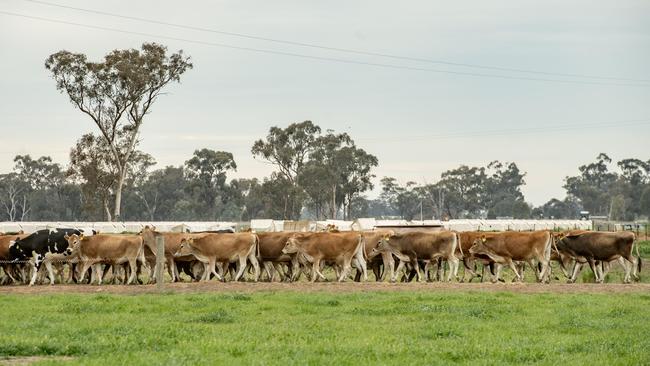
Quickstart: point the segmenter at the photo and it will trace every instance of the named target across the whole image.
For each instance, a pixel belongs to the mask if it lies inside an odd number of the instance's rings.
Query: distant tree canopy
[[[564,200],[553,198],[540,207],[533,208],[525,202],[522,190],[525,175],[515,163],[492,162],[482,167],[463,166],[443,172],[437,182],[421,185],[411,181],[401,184],[393,177],[383,177],[380,181],[381,192],[376,199],[369,199],[362,195],[372,188],[372,169],[379,163],[375,157],[356,146],[350,136],[329,131],[324,134],[310,121],[315,147],[311,146],[300,163],[295,160],[284,166],[294,166],[292,178],[279,169],[268,177],[227,179],[237,166],[231,153],[204,148],[198,150],[181,166],[151,170],[154,158],[138,150],[125,180],[124,220],[249,220],[254,218],[297,219],[376,217],[400,217],[405,219],[452,218],[579,218],[579,210],[592,210],[592,214],[608,216],[619,221],[650,216],[650,172],[646,169],[650,163],[635,159],[625,159],[616,164],[621,172],[611,172],[612,161],[604,154],[599,155],[595,162],[578,168],[579,175],[566,178],[567,196]],[[101,139],[91,135],[83,135],[71,152],[69,166],[66,170],[46,157],[34,159],[27,155],[16,155],[13,172],[0,174],[0,220],[105,220],[112,215],[105,203],[111,201],[116,173],[103,157],[108,153]],[[276,142],[273,149],[283,150],[282,145]]]

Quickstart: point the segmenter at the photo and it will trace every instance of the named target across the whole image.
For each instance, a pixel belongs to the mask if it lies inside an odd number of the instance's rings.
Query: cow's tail
[[[360,250],[360,254],[363,256],[364,260],[367,260],[368,258],[368,254],[366,251],[365,242],[365,238],[362,233],[361,235],[360,233],[359,240],[359,246],[358,250]]]
[[[145,256],[145,245],[143,240],[143,245],[140,246],[139,252],[137,256],[137,261],[139,261],[144,265],[146,265],[147,264]],[[152,268],[151,270],[153,270]]]
[[[545,258],[550,261],[551,253],[551,247],[552,245],[552,249],[554,249],[559,256],[559,251],[556,245],[555,240],[553,236],[553,233],[549,231],[548,233],[549,235],[549,239],[551,243],[549,246],[548,254],[548,258]]]
[[[639,244],[638,240],[635,235],[635,240],[633,244],[636,248],[637,264],[637,269],[638,273],[640,273],[642,268],[642,259],[639,252]]]
[[[454,232],[456,240],[456,244],[459,249],[459,250],[461,254],[461,259],[464,258],[464,254],[462,248],[461,242],[460,235],[458,232]]]
[[[256,258],[260,261],[262,260],[261,256],[260,247],[260,240],[258,236],[259,235],[253,234],[254,238],[254,241]]]

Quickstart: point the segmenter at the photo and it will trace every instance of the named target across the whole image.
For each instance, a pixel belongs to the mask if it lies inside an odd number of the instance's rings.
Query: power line
[[[131,20],[155,24],[196,31],[213,33],[230,36],[264,41],[325,50],[394,59],[462,67],[490,70],[534,74],[541,75],[592,79],[625,81],[638,82],[650,82],[650,80],[605,76],[600,76],[570,73],[560,73],[526,69],[491,66],[456,62],[415,57],[398,55],[386,53],[327,46],[311,43],[300,42],[259,36],[195,26],[192,26],[146,18],[137,17],[101,11],[58,4],[44,1],[34,0],[25,0],[23,1],[49,6],[67,9],[106,16]]]
[[[130,31],[114,28],[98,26],[29,15],[10,12],[0,10],[0,14],[60,24],[70,25],[87,28],[114,32],[183,42],[246,51],[302,58],[323,61],[370,66],[393,69],[398,69],[456,75],[489,78],[546,82],[554,83],[592,85],[617,86],[622,86],[648,88],[650,84],[611,83],[590,81],[568,80],[538,78],[464,72],[432,69],[381,63],[377,63],[328,57],[315,56],[297,53],[247,47],[175,37],[154,34],[141,32]]]

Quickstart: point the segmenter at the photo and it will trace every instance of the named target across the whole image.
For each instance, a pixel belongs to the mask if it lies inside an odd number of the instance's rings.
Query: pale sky
[[[52,7],[22,0],[0,0],[0,11],[182,39],[175,40],[92,29],[0,14],[0,124],[3,138],[0,147],[0,172],[9,171],[15,154],[48,155],[61,164],[67,164],[69,149],[82,134],[96,130],[90,119],[70,105],[67,96],[60,94],[44,66],[45,57],[62,49],[84,53],[96,61],[112,49],[136,47],[151,40],[167,45],[172,52],[181,49],[192,58],[195,67],[157,101],[143,127],[141,149],[157,158],[157,168],[182,164],[199,147],[233,152],[239,170],[230,177],[264,177],[273,167],[253,159],[249,151],[254,140],[265,136],[270,126],[312,120],[323,128],[349,133],[362,148],[380,158],[376,177],[394,176],[400,181],[435,182],[443,171],[462,165],[484,165],[493,160],[514,161],[526,174],[525,199],[537,206],[552,197],[564,198],[563,177],[576,174],[579,165],[593,161],[599,152],[606,152],[615,160],[631,157],[650,159],[650,2],[646,1],[376,1],[307,1],[303,0],[257,1],[113,1],[47,0],[52,3],[210,29],[313,44],[458,63],[558,73],[643,80],[635,81],[578,78],[480,69],[328,51],[170,27]],[[194,43],[187,40],[425,69],[533,78],[573,80],[636,85],[600,85],[503,79],[343,63],[245,51]]]

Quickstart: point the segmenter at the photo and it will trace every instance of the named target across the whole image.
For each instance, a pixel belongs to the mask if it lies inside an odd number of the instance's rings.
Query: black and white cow
[[[12,261],[18,262],[23,261],[29,261],[33,267],[33,271],[30,286],[35,283],[40,266],[45,262],[50,278],[50,283],[54,284],[54,276],[51,264],[52,260],[58,260],[65,259],[72,256],[73,252],[65,238],[66,235],[81,235],[82,231],[77,229],[67,228],[51,228],[37,231],[22,239],[17,240],[11,244],[9,250]]]

